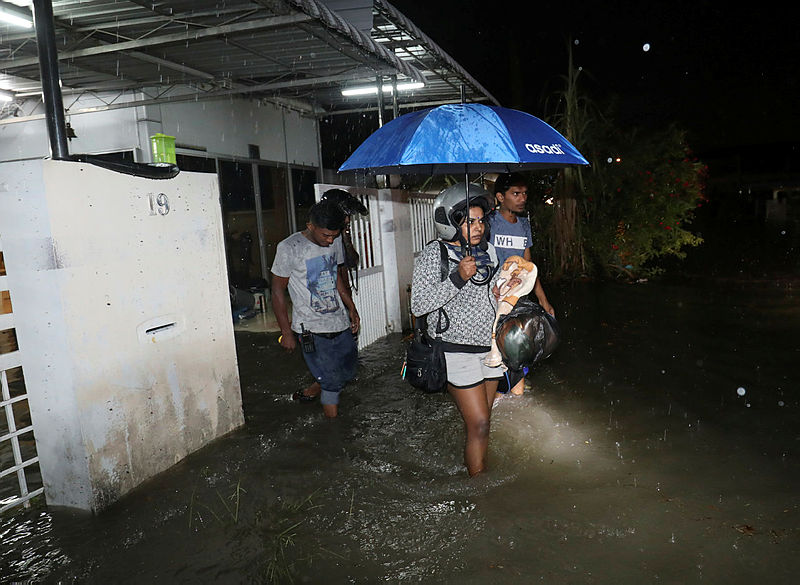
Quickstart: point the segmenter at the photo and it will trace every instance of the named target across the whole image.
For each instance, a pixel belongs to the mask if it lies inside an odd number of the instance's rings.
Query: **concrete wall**
[[[233,101],[184,102],[148,107],[148,118],[162,120],[162,132],[176,137],[176,143],[205,147],[208,152],[248,158],[248,144],[259,145],[261,159],[266,160],[312,166],[318,166],[317,130],[315,120],[302,117],[296,112],[277,108],[269,104],[260,104],[256,101],[240,99]]]
[[[218,189],[215,175],[183,172],[173,180],[157,181],[133,177],[78,163],[34,160],[0,164],[0,223],[8,281],[47,503],[98,511],[140,483],[214,439],[244,423],[228,293]]]
[[[319,166],[318,139],[315,121],[271,104],[243,98],[168,103],[102,111],[103,106],[149,98],[146,92],[101,95],[77,98],[64,97],[68,120],[78,137],[69,142],[70,153],[103,153],[134,149],[137,162],[151,162],[149,136],[157,132],[175,136],[177,143],[201,147],[209,154],[230,157],[248,157],[248,144],[259,145],[261,159],[312,166]],[[0,119],[0,161],[49,157],[49,144],[44,120],[36,117],[42,115],[42,106],[39,102],[31,101],[23,105],[20,118]],[[102,108],[98,111],[76,113],[90,108]]]
[[[107,111],[102,111],[66,116],[78,136],[68,142],[71,153],[103,153],[136,149],[139,145],[137,134],[137,111],[134,107]],[[43,107],[39,100],[29,100],[22,105],[19,118],[7,118],[0,121],[0,161],[49,157],[49,144],[45,120],[43,118]],[[114,97],[108,94],[105,100],[92,96],[88,96],[77,99],[64,96],[65,107],[76,110],[94,107],[102,107]],[[128,101],[143,96],[130,93],[122,96],[119,101]]]

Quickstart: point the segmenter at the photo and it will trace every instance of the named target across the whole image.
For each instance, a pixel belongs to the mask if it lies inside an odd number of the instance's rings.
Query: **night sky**
[[[583,67],[585,87],[596,102],[618,99],[617,119],[624,124],[661,126],[674,121],[688,131],[690,143],[696,151],[800,141],[798,61],[800,45],[797,21],[788,12],[780,11],[777,3],[745,4],[735,8],[729,3],[704,1],[640,2],[627,1],[579,2],[544,2],[445,0],[392,0],[393,4],[420,27],[503,104],[543,116],[543,96],[560,86],[559,76],[567,72],[567,40],[573,39],[575,65]]]

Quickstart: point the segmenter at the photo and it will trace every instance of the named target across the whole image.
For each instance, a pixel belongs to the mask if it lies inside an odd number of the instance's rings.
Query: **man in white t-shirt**
[[[344,263],[344,253],[339,234],[344,225],[344,214],[334,203],[320,202],[311,207],[307,228],[290,236],[278,244],[272,270],[272,297],[273,309],[281,331],[280,344],[288,351],[293,351],[300,341],[305,361],[320,387],[319,395],[325,415],[332,418],[338,415],[339,393],[346,383],[354,377],[357,364],[357,349],[354,335],[359,329],[360,320],[348,287],[339,276],[338,266]],[[313,401],[317,397],[307,394],[305,390],[296,399],[304,401]],[[289,320],[286,297],[287,289],[292,303],[292,316]]]

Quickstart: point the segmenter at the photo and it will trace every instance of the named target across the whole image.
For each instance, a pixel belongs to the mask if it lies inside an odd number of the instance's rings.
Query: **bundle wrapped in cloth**
[[[507,258],[502,267],[497,281],[498,307],[493,328],[491,349],[484,360],[487,366],[498,366],[503,363],[512,370],[518,371],[524,367],[529,368],[539,361],[549,357],[558,344],[560,334],[556,320],[538,304],[522,297],[533,290],[538,273],[537,267],[533,263],[515,255]]]
[[[525,367],[529,368],[540,361],[549,357],[558,346],[560,339],[560,332],[556,319],[545,311],[539,304],[527,299],[520,299],[511,311],[498,319],[495,333],[496,343],[505,365],[512,370],[518,371]]]
[[[497,367],[504,361],[498,346],[496,336],[499,319],[510,312],[518,302],[520,298],[532,291],[536,281],[538,270],[534,264],[517,255],[512,255],[506,259],[501,268],[499,276],[496,282],[498,303],[495,320],[492,331],[491,349],[484,359],[484,363],[490,367]]]

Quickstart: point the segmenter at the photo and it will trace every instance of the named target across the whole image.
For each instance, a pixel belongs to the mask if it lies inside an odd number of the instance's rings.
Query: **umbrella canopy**
[[[512,172],[518,170],[530,170],[589,164],[579,151],[553,128],[535,116],[512,109],[473,103],[465,104],[451,104],[416,111],[396,118],[379,129],[364,141],[338,170],[365,170],[375,174],[451,174],[473,172]]]

